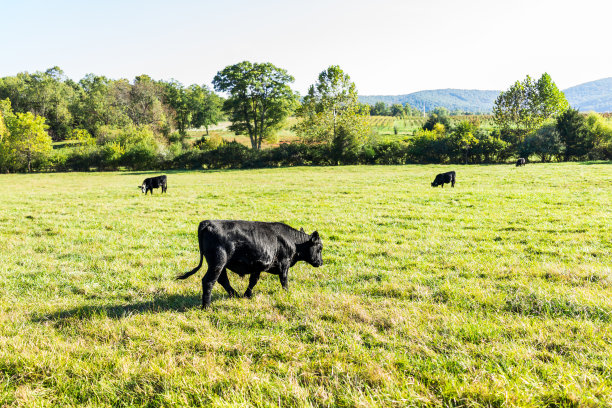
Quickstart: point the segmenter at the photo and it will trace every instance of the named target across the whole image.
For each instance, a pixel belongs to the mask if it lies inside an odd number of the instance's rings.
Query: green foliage
[[[437,123],[438,127],[436,130],[420,130],[410,142],[410,146],[408,150],[408,156],[411,161],[418,163],[445,163],[448,159],[447,140],[443,132],[443,125]]]
[[[42,116],[47,119],[48,131],[54,140],[62,140],[68,137],[73,120],[69,107],[75,99],[76,93],[69,80],[65,76],[62,70],[57,66],[42,72],[38,71],[32,74],[27,73],[21,73],[14,77],[0,78],[0,99],[10,98],[13,110],[18,113],[32,112],[36,116]]]
[[[330,144],[335,143],[336,151],[341,146],[353,146],[361,145],[365,142],[371,131],[367,118],[364,114],[360,114],[357,91],[355,85],[339,66],[331,66],[319,74],[318,80],[315,84],[310,86],[309,90],[298,113],[302,120],[295,127],[297,134],[305,141],[309,143],[319,143]],[[353,147],[348,150],[354,151]]]
[[[398,116],[400,117],[405,115],[405,111],[404,106],[398,103],[394,104],[393,104],[390,109],[390,112],[392,116]]]
[[[602,116],[592,111],[586,118],[586,125],[591,139],[593,140],[594,146],[592,150],[589,154],[593,156],[594,159],[605,160],[612,160],[612,125],[607,124],[604,120]]]
[[[45,122],[45,118],[41,116],[36,116],[30,112],[22,113],[13,113],[10,104],[6,99],[0,109],[6,123],[4,134],[0,140],[0,170],[9,171],[32,171],[32,163],[36,163],[39,168],[45,161],[52,148],[52,141],[47,132],[48,127]]]
[[[438,107],[432,111],[429,115],[427,120],[421,129],[430,131],[434,130],[435,124],[441,124],[447,129],[451,127],[450,119],[448,110],[444,108]]]
[[[519,149],[519,155],[522,157],[527,158],[532,155],[536,155],[542,162],[546,162],[550,161],[561,154],[563,150],[563,145],[560,140],[559,133],[556,127],[555,123],[549,123],[536,130],[528,135],[527,136]]]
[[[571,159],[578,159],[585,156],[594,146],[594,137],[589,131],[585,117],[576,109],[571,108],[558,117],[556,128],[559,134],[559,138],[564,146],[563,152],[564,160],[567,161]]]
[[[189,126],[192,120],[192,108],[195,103],[194,99],[190,97],[191,91],[184,88],[184,87],[179,81],[171,81],[164,84],[165,86],[165,98],[169,105],[174,111],[174,118],[177,129],[181,135],[185,135],[187,127]]]
[[[478,143],[478,139],[474,135],[474,133],[477,129],[470,121],[461,121],[454,129],[450,137],[449,144],[450,150],[455,152],[458,151],[464,154],[464,163],[468,163],[468,156],[470,149]]]
[[[517,81],[506,91],[501,93],[496,100],[493,110],[496,123],[506,135],[510,135],[510,142],[516,145],[520,144],[528,133],[532,132],[542,125],[545,120],[557,117],[567,110],[569,105],[563,93],[556,87],[549,74],[545,73],[535,82],[528,75],[522,82]]]
[[[478,139],[478,143],[471,149],[472,158],[474,162],[483,163],[497,163],[505,161],[509,156],[508,148],[510,144],[500,138],[499,132],[490,132],[480,129],[476,133],[475,137]]]
[[[390,116],[391,114],[389,107],[385,102],[377,102],[371,107],[370,112],[371,116]]]
[[[232,124],[229,128],[238,134],[247,134],[250,138],[252,149],[260,149],[264,138],[280,126],[293,111],[297,104],[297,94],[292,91],[288,84],[293,82],[294,78],[283,69],[277,67],[270,63],[252,63],[248,61],[244,61],[225,68],[217,74],[213,80],[215,90],[229,93],[229,98],[223,103],[223,110],[229,114]]]
[[[209,127],[216,124],[223,119],[222,109],[223,103],[223,99],[217,95],[205,86],[191,85],[189,88],[189,108],[192,113],[191,122],[191,126],[195,128],[205,127],[207,136],[209,133]]]

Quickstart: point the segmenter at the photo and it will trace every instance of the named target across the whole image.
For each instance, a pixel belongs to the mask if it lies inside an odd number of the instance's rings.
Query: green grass
[[[612,399],[612,165],[608,163],[511,166],[379,166],[271,169],[246,171],[169,172],[168,195],[143,196],[136,187],[149,173],[123,173],[0,175],[0,406],[284,406],[551,406],[610,406]],[[232,299],[216,284],[211,309],[200,311],[201,273],[183,282],[172,278],[194,267],[198,259],[196,230],[199,220],[219,218],[278,221],[320,232],[324,243],[324,266],[316,269],[302,263],[290,269],[290,292],[283,292],[276,276],[263,274],[252,299]],[[456,169],[456,188],[430,188],[435,173]],[[249,280],[229,273],[233,286],[243,292]]]

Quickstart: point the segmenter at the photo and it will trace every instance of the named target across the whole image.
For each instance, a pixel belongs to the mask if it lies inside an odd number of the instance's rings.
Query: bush
[[[144,141],[139,142],[139,143],[129,146],[121,157],[120,160],[121,164],[134,170],[142,170],[159,168],[160,162],[158,155],[154,146],[148,144]]]

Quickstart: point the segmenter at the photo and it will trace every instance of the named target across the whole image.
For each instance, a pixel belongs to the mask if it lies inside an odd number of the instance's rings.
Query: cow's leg
[[[240,297],[239,293],[235,290],[233,288],[230,283],[227,272],[226,268],[224,268],[221,273],[218,279],[218,281],[223,287],[227,292],[230,297]]]
[[[252,298],[252,290],[257,283],[260,277],[260,272],[254,272],[250,274],[249,280],[249,284],[247,289],[245,292],[244,296],[248,298]]]
[[[454,189],[455,182],[454,178],[451,183],[451,185]]]
[[[206,257],[208,265],[208,269],[202,280],[202,308],[207,308],[211,302],[211,295],[212,289],[215,283],[219,278],[223,270],[224,270],[227,259],[226,252],[219,248],[212,257]]]
[[[289,269],[288,265],[281,265],[280,270],[279,279],[283,289],[288,291],[288,273]]]

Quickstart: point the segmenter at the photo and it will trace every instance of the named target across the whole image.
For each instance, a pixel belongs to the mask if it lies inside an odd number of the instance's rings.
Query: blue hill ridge
[[[423,111],[428,112],[437,107],[444,107],[452,111],[462,111],[474,113],[492,113],[493,104],[501,91],[495,90],[438,89],[440,90],[427,90],[401,95],[359,95],[360,102],[373,105],[377,102],[384,102],[390,105],[396,103],[404,104],[408,103],[413,107]],[[612,112],[612,77],[577,85],[563,91],[571,106],[582,111]]]

